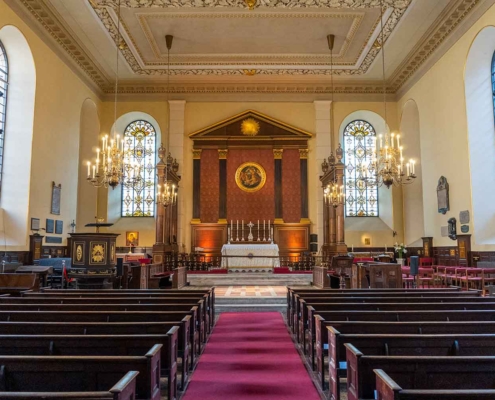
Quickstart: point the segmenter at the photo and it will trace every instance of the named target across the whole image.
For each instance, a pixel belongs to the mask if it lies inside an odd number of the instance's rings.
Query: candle
[[[233,221],[231,218],[231,232],[233,232]]]
[[[94,180],[95,178],[95,173],[96,167],[97,166],[93,165],[93,176],[92,174],[93,178]]]
[[[258,220],[258,237],[259,235],[259,231],[260,227],[259,218]]]
[[[263,232],[265,232],[265,220],[263,220]]]
[[[270,233],[270,220],[268,220],[268,230]]]
[[[237,235],[238,237],[238,232],[239,228],[238,230],[239,227],[238,220],[236,220],[236,225]]]
[[[406,165],[407,176],[409,177],[410,175],[410,166],[408,162]]]
[[[242,219],[242,234],[244,231],[244,222]]]
[[[354,252],[354,247],[352,243],[351,248],[351,252]]]
[[[411,162],[412,171],[412,175],[416,174],[415,173],[415,161],[411,159],[410,163]]]
[[[88,168],[87,175],[89,179],[90,176],[90,166],[91,164],[88,160],[87,165],[87,170]]]

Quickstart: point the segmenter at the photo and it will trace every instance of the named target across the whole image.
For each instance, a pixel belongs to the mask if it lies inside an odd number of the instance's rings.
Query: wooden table
[[[51,266],[43,266],[27,265],[25,266],[21,266],[16,269],[16,273],[29,273],[38,274],[40,279],[40,283],[42,287],[46,287],[47,282],[47,278],[49,274],[53,274],[53,267]]]

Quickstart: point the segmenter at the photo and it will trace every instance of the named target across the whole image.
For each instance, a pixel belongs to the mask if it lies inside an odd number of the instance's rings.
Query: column
[[[202,149],[193,149],[193,220],[197,220],[199,223],[200,217],[200,182],[201,160],[201,155]]]
[[[218,149],[219,163],[219,222],[226,223],[227,221],[227,163],[227,159],[228,149]]]
[[[306,220],[307,222],[309,218],[308,201],[308,155],[309,149],[299,149],[300,159],[300,168],[301,202],[301,220]]]
[[[165,218],[165,209],[162,204],[157,204],[155,219],[156,235],[155,239],[155,243],[153,246],[153,264],[159,264],[163,263],[164,259],[164,240]],[[158,151],[159,162],[158,162],[156,167],[157,171],[157,184],[163,188],[166,182],[165,175],[165,164],[164,160],[166,152],[166,149],[163,147],[162,143]]]
[[[331,114],[330,110],[332,102],[327,100],[323,101],[315,101],[314,104],[315,109],[316,143],[316,170],[312,172],[316,177],[316,187],[311,190],[317,190],[317,204],[316,202],[317,218],[314,222],[314,232],[318,234],[318,247],[321,248],[324,238],[324,209],[326,206],[323,202],[323,190],[321,186],[320,177],[322,175],[321,164],[330,154],[331,150]]]
[[[169,151],[179,164],[179,170],[177,173],[181,178],[181,185],[183,188],[190,187],[190,175],[181,169],[184,164],[184,142],[185,132],[184,125],[186,100],[169,100],[169,109],[170,113],[169,118],[169,132],[170,136],[169,147],[170,147]],[[191,242],[186,239],[186,225],[189,221],[186,220],[184,212],[185,212],[184,200],[185,196],[178,194],[176,207],[177,209],[177,243],[180,245]],[[179,251],[183,251],[182,250],[179,246]]]
[[[273,222],[283,223],[283,209],[282,186],[282,161],[283,149],[273,149],[274,159],[275,183],[274,181],[275,189],[275,221]]]

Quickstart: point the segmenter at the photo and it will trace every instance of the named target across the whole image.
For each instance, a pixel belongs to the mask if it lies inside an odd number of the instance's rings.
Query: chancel
[[[495,399],[495,229],[495,0],[373,0],[291,1],[35,0],[0,0],[0,399],[61,399],[173,400],[272,399],[276,400],[443,399],[474,400]]]

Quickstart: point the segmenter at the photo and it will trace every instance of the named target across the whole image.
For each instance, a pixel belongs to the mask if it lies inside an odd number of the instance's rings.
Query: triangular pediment
[[[260,140],[267,140],[271,139],[276,140],[280,139],[291,140],[307,140],[311,138],[313,134],[253,110],[246,111],[192,133],[188,136],[194,141],[216,140],[251,140],[255,141]],[[246,128],[252,128],[254,124],[256,135],[250,130],[250,134],[246,134]]]

